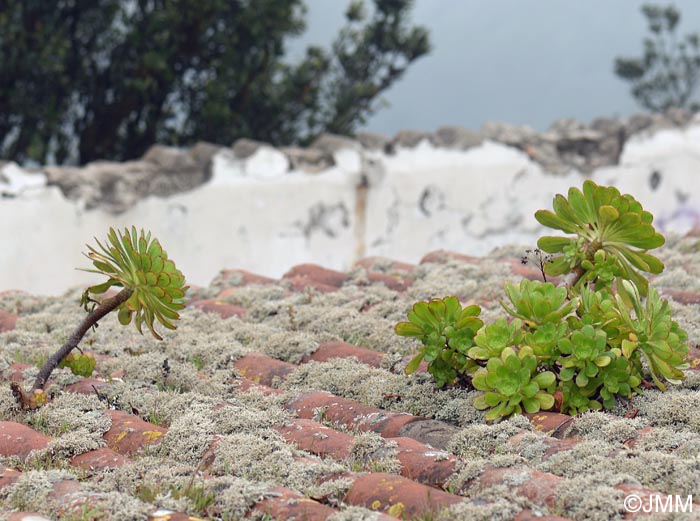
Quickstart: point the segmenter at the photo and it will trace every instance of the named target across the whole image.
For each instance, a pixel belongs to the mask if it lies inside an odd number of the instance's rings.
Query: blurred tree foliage
[[[307,143],[323,131],[350,135],[377,107],[378,95],[399,79],[413,61],[431,50],[427,30],[408,24],[412,0],[376,0],[369,6],[355,0],[346,11],[346,23],[329,50],[312,45],[298,64],[285,63],[285,41],[305,31],[303,0],[0,0],[0,156],[14,160],[62,163],[72,158],[82,164],[97,159],[124,160],[140,156],[154,142],[183,146],[201,140],[228,145],[242,136],[278,144]]]
[[[646,4],[641,9],[646,18],[651,35],[643,40],[644,49],[643,56],[638,58],[616,58],[615,63],[615,73],[622,79],[631,82],[631,94],[642,106],[654,112],[662,112],[671,107],[687,108],[693,110],[700,110],[700,105],[691,99],[700,81],[700,38],[698,33],[692,33],[680,38],[676,31],[681,14],[675,7]]]

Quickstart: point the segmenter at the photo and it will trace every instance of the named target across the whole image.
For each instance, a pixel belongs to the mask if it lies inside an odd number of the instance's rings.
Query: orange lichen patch
[[[573,416],[547,411],[531,414],[524,414],[526,416],[534,427],[536,431],[543,432],[556,438],[563,436],[565,431],[570,425],[573,420]]]
[[[129,433],[129,431],[124,431],[122,432],[117,434],[114,439],[113,442],[116,447],[122,439],[123,440]]]
[[[158,431],[144,431],[141,435],[145,436],[147,441],[150,442],[154,441],[161,437],[165,433]]]
[[[118,453],[125,455],[130,455],[135,453],[152,444],[159,442],[162,435],[166,433],[167,429],[144,421],[135,416],[121,411],[109,410],[105,412],[112,418],[112,427],[103,435],[108,447]]]
[[[696,346],[690,346],[687,358],[689,363],[690,369],[695,370],[700,370],[700,349]]]
[[[387,513],[392,516],[399,518],[403,518],[406,509],[405,506],[402,502],[397,502],[388,509]]]
[[[355,480],[346,497],[345,501],[351,504],[385,512],[390,515],[393,507],[393,512],[400,510],[403,516],[408,519],[440,510],[463,501],[461,497],[412,481],[404,477],[383,473],[370,473],[359,477]]]

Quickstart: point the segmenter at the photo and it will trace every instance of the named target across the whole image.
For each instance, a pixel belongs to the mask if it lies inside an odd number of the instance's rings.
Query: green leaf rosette
[[[563,275],[581,264],[584,269],[597,269],[609,277],[614,274],[633,281],[643,295],[647,293],[648,281],[639,271],[657,274],[665,267],[660,260],[646,252],[665,243],[664,237],[652,226],[653,216],[642,208],[641,204],[628,194],[621,195],[615,187],[599,186],[588,179],[583,185],[583,191],[573,187],[569,189],[567,198],[560,194],[556,195],[553,202],[554,211],[540,210],[535,213],[535,217],[542,225],[571,234],[577,237],[546,236],[538,239],[538,246],[545,252],[563,254],[546,265],[544,270],[551,275]],[[608,254],[616,259],[615,265],[606,264]],[[601,250],[607,253],[605,257],[595,257],[596,252]]]
[[[479,306],[474,305],[463,308],[456,297],[451,296],[443,299],[434,299],[428,302],[417,302],[408,314],[408,321],[396,324],[395,331],[398,335],[418,338],[423,344],[417,355],[412,358],[405,369],[406,374],[414,373],[424,359],[428,364],[428,370],[434,377],[438,387],[453,383],[458,373],[466,373],[476,365],[468,357],[469,349],[474,346],[474,336],[483,325],[483,321],[477,317],[481,311]]]
[[[138,235],[136,228],[132,226],[131,230],[125,229],[124,234],[111,228],[105,245],[95,238],[98,248],[87,245],[89,253],[85,254],[92,262],[96,269],[85,269],[85,271],[106,275],[109,279],[103,283],[89,287],[83,296],[81,304],[86,305],[90,299],[88,294],[102,294],[113,286],[131,288],[133,292],[128,300],[118,307],[118,318],[121,324],[127,325],[133,320],[138,331],[143,334],[142,327],[144,323],[156,339],[163,340],[153,327],[155,319],[168,329],[177,329],[173,322],[179,319],[178,311],[183,309],[185,293],[189,287],[185,285],[185,278],[165,252],[157,239],[151,239],[151,233],[142,231]]]

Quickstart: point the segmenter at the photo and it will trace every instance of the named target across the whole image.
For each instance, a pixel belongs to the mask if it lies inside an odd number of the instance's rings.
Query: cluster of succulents
[[[451,296],[443,299],[435,299],[428,302],[417,302],[408,316],[409,321],[397,324],[395,330],[399,335],[418,338],[422,342],[422,346],[406,367],[406,373],[409,374],[416,371],[421,362],[425,360],[428,364],[428,370],[440,387],[454,384],[458,374],[465,374],[475,365],[468,355],[470,349],[475,345],[474,336],[483,325],[483,321],[477,317],[482,309],[474,305],[463,308],[456,297]]]
[[[511,317],[484,326],[478,318],[479,307],[469,306],[469,323],[456,351],[445,332],[448,323],[447,314],[431,313],[430,330],[425,319],[429,310],[450,307],[458,316],[462,309],[455,297],[416,304],[407,321],[396,325],[396,334],[420,338],[424,344],[419,355],[412,362],[425,360],[439,387],[459,381],[485,393],[473,402],[478,409],[488,409],[487,420],[524,412],[532,413],[557,407],[561,412],[574,414],[587,410],[615,407],[618,397],[631,397],[649,377],[657,389],[666,390],[666,383],[677,383],[684,378],[688,349],[686,334],[673,319],[670,307],[640,272],[661,273],[664,263],[646,251],[664,244],[664,238],[652,225],[653,218],[631,195],[621,195],[616,188],[599,186],[586,180],[581,191],[573,187],[566,197],[558,194],[554,200],[554,211],[540,210],[535,215],[539,223],[575,236],[542,237],[537,243],[541,250],[554,255],[544,266],[545,274],[562,277],[559,287],[550,282],[524,280],[519,284],[505,283],[506,302],[500,304]],[[406,373],[415,371],[419,363],[411,363]],[[453,332],[455,319],[449,318]]]

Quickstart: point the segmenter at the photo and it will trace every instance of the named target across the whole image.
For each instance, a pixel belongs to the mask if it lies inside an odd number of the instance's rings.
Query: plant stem
[[[86,332],[105,316],[110,312],[130,298],[133,293],[133,288],[127,287],[120,291],[117,295],[103,300],[94,310],[90,312],[72,334],[65,344],[47,360],[36,377],[32,391],[44,389],[43,388],[50,375],[63,359],[79,344]]]
[[[562,277],[559,287],[565,287],[568,289],[572,288],[584,275],[585,271],[582,266],[578,264],[568,273]]]

